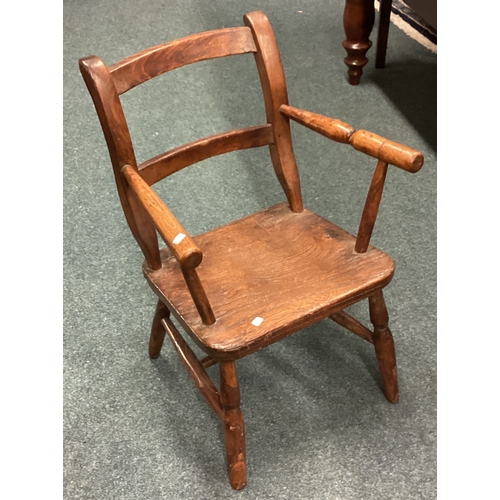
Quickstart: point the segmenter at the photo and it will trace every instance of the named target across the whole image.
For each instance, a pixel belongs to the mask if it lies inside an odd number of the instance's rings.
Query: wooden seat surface
[[[285,202],[193,238],[203,252],[203,261],[197,269],[217,319],[214,325],[203,325],[176,260],[167,248],[161,251],[163,267],[155,271],[144,265],[144,272],[152,287],[159,296],[164,296],[173,307],[175,315],[195,340],[207,353],[220,359],[235,359],[245,356],[358,301],[387,285],[393,276],[394,263],[391,257],[371,245],[365,253],[354,253],[355,236],[306,209],[300,213],[293,213]]]

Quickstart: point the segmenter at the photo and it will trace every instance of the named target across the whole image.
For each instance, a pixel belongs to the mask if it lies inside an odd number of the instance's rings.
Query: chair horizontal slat
[[[238,27],[209,31],[189,36],[150,48],[127,58],[109,67],[110,72],[114,80],[118,94],[122,94],[134,87],[150,79],[177,68],[203,60],[248,53],[257,51],[250,28],[244,27]]]
[[[272,124],[267,124],[258,126],[243,128],[210,136],[190,143],[161,154],[139,165],[139,172],[144,180],[150,185],[188,166],[208,158],[232,151],[264,146],[273,143]]]

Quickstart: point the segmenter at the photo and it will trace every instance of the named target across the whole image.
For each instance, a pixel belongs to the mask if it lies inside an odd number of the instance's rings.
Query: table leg
[[[344,28],[346,35],[346,39],[342,44],[347,53],[347,57],[343,60],[348,67],[349,82],[352,86],[359,84],[362,73],[362,69],[368,61],[365,55],[373,43],[369,39],[374,23],[375,15],[374,0],[346,0],[344,14]]]

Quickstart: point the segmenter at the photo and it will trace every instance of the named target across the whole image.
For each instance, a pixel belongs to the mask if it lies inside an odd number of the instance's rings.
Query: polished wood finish
[[[362,69],[368,61],[366,54],[371,47],[372,43],[369,39],[373,26],[375,18],[374,0],[346,0],[344,12],[344,27],[346,38],[342,44],[347,53],[347,57],[343,60],[348,67],[348,76],[350,85],[359,85],[362,73]]]
[[[166,332],[198,390],[223,423],[229,482],[234,489],[242,489],[247,481],[244,421],[240,406],[240,390],[236,370],[236,361],[327,317],[374,345],[388,401],[395,402],[398,398],[396,364],[393,341],[382,291],[393,278],[394,262],[388,255],[369,244],[377,215],[388,165],[392,164],[409,172],[421,169],[423,158],[419,152],[366,131],[358,130],[344,122],[289,105],[284,72],[272,28],[263,12],[251,12],[244,17],[245,27],[225,29],[193,35],[146,50],[108,67],[96,56],[80,59],[80,68],[95,105],[107,143],[121,203],[130,228],[144,254],[143,274],[158,299],[150,334],[149,354],[152,359],[159,357]],[[184,145],[150,159],[138,166],[119,96],[130,88],[172,69],[201,60],[253,52],[263,91],[267,120],[266,124],[223,132]],[[190,236],[151,186],[168,176],[196,162],[228,152],[269,145],[272,166],[286,195],[286,201],[197,236]],[[302,199],[299,176],[293,151],[290,119],[343,145],[348,145],[378,160],[356,236],[305,208]],[[344,311],[346,307],[368,298],[373,332]],[[205,354],[200,361],[172,322],[172,316]],[[220,391],[215,387],[206,368],[219,363]],[[159,249],[157,233],[167,245]]]

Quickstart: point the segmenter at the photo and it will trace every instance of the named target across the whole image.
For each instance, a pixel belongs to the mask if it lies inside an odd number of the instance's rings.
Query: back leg
[[[152,325],[149,343],[149,356],[152,360],[158,358],[162,347],[165,335],[165,330],[161,322],[161,320],[170,316],[170,312],[165,304],[160,300],[158,300]]]
[[[388,327],[388,315],[385,302],[382,291],[380,290],[369,297],[370,318],[374,328],[373,337],[373,341],[377,358],[385,389],[386,398],[392,403],[396,403],[399,399],[399,395],[397,371],[395,348],[392,334]]]

